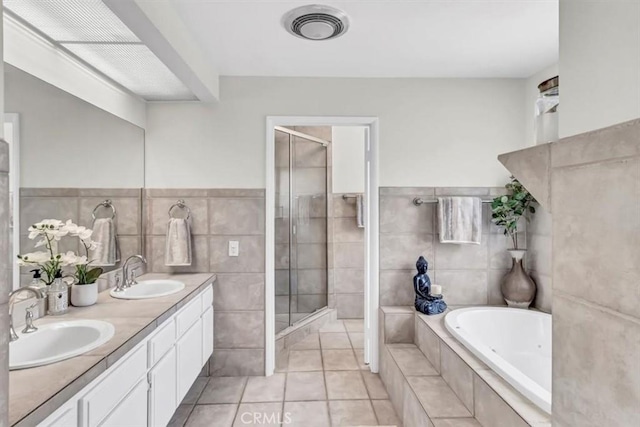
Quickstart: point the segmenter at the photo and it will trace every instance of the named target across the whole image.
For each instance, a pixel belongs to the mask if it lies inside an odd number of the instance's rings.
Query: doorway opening
[[[340,318],[363,319],[364,339],[364,359],[374,373],[378,371],[378,188],[378,119],[373,117],[267,117],[266,210],[265,374],[270,375],[275,371],[276,339],[297,332],[297,328],[307,327],[315,319]],[[336,277],[344,285],[336,287]]]

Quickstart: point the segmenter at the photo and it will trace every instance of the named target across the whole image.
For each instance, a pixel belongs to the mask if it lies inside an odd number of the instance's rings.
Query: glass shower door
[[[291,261],[290,276],[291,290],[290,319],[292,325],[304,319],[318,310],[327,306],[327,151],[327,147],[316,141],[295,134],[292,138],[292,186],[293,202],[291,240]]]
[[[302,320],[327,305],[327,146],[318,139],[291,129],[278,128],[276,132],[276,178],[275,247],[276,269],[275,273],[276,285],[276,333]]]

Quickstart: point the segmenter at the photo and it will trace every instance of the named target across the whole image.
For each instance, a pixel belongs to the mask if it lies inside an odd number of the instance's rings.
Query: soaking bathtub
[[[446,329],[467,348],[517,390],[545,412],[551,415],[552,345],[552,320],[549,314],[530,310],[494,307],[473,307],[453,310],[445,316]]]

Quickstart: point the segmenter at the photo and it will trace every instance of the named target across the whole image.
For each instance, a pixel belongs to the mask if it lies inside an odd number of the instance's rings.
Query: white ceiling
[[[558,0],[457,0],[315,1],[344,10],[351,19],[351,27],[345,35],[334,40],[316,42],[299,39],[287,33],[280,24],[282,15],[291,9],[314,1],[232,0],[172,0],[182,18],[221,75],[260,76],[367,77],[527,77],[558,61],[558,27],[559,23]]]

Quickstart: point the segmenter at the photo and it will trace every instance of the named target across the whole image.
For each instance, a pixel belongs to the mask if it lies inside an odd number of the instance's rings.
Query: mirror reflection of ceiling
[[[112,80],[147,101],[163,101],[196,100],[195,96],[119,18],[100,0],[47,1],[37,0],[4,0],[3,4],[8,13]]]

